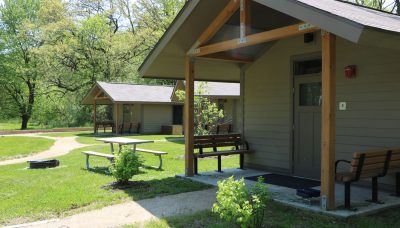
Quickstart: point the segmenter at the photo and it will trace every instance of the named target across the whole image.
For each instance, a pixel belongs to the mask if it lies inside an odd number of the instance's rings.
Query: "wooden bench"
[[[352,161],[342,160],[336,161],[335,167],[336,177],[335,175],[336,181],[344,182],[345,186],[345,208],[350,208],[350,194],[351,192],[350,187],[351,183],[363,179],[372,178],[372,202],[379,203],[378,198],[378,178],[386,175],[388,171],[391,159],[392,151],[390,150],[378,150],[380,151],[362,152],[356,152],[353,156]],[[340,162],[348,163],[350,167],[349,171],[343,172],[338,172],[337,169]]]
[[[112,131],[113,133],[115,129],[115,125],[113,121],[111,120],[107,120],[109,121],[102,121],[96,122],[96,124],[95,128],[94,133],[98,133],[99,128],[102,127],[103,127],[104,131],[104,133],[106,132],[106,128],[109,127],[113,128],[112,129]]]
[[[211,157],[218,157],[218,172],[222,172],[221,167],[221,156],[233,155],[240,154],[240,169],[243,169],[244,158],[244,154],[251,153],[255,151],[250,150],[248,143],[242,140],[242,136],[239,134],[228,134],[226,135],[218,135],[196,136],[194,138],[194,148],[200,152],[194,154],[194,170],[195,174],[198,174],[198,159],[202,158]],[[226,150],[218,151],[218,147],[230,147],[235,147],[231,150]],[[203,150],[208,148],[212,148],[214,150],[211,152],[206,152]]]
[[[396,196],[400,196],[400,148],[392,148],[388,150],[391,150],[392,152],[391,159],[389,167],[388,174],[395,174],[396,183],[396,187],[395,190]]]
[[[112,164],[114,161],[115,156],[110,154],[98,153],[99,152],[89,151],[83,151],[82,154],[86,155],[86,167],[89,171],[90,168],[89,163],[89,157],[91,156],[95,156],[107,158]]]
[[[162,159],[162,155],[169,154],[166,152],[159,151],[144,149],[140,148],[136,148],[136,152],[138,152],[149,153],[159,157],[159,166],[157,167],[152,167],[160,170],[162,169],[163,162]]]
[[[119,125],[118,129],[118,133],[120,133],[121,134],[126,132],[130,134],[133,133],[139,133],[140,125],[140,123],[123,123]]]
[[[228,122],[229,123],[224,123],[218,124],[214,126],[207,125],[206,128],[208,130],[213,134],[219,135],[220,134],[226,135],[227,134],[231,134],[233,130],[233,128],[232,124]]]

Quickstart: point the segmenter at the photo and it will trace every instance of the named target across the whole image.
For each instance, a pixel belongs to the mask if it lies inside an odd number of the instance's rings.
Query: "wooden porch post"
[[[321,207],[326,210],[331,210],[335,208],[335,171],[336,135],[336,36],[326,31],[322,31],[322,107],[322,133],[321,138],[322,142],[321,161]]]
[[[115,117],[114,115],[115,120],[114,118],[115,126],[115,133],[118,134],[118,130],[119,118],[119,105],[120,104],[116,103],[114,105],[114,113]]]
[[[194,58],[186,57],[185,60],[185,90],[184,119],[184,126],[185,148],[185,176],[193,176],[194,174],[194,115]]]
[[[94,133],[97,133],[96,128],[96,120],[97,122],[96,117],[97,113],[96,108],[96,100],[94,100],[93,109],[93,119],[94,129]]]

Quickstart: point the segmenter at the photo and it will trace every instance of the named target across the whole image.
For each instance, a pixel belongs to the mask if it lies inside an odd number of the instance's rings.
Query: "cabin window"
[[[305,60],[299,61],[295,61],[294,64],[294,75],[296,76],[301,75],[314,74],[318,74],[322,72],[322,62],[321,58],[316,58],[318,59]]]

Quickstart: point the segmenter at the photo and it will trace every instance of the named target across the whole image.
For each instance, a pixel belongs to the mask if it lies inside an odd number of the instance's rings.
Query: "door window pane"
[[[299,100],[300,106],[320,106],[321,102],[321,82],[317,82],[313,83],[308,83],[300,84],[300,97],[299,95],[300,101]]]
[[[299,75],[316,74],[321,73],[322,69],[322,60],[319,58],[317,59],[308,60],[304,61],[300,61],[294,62],[294,75]]]

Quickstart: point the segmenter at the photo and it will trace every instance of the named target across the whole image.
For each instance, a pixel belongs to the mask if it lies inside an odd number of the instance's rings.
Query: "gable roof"
[[[400,37],[400,16],[395,15],[335,0],[254,0],[254,2],[284,14],[292,18],[306,22],[333,33],[352,42],[389,48],[395,48],[394,45]],[[185,5],[172,24],[147,57],[139,68],[139,75],[143,77],[154,78],[167,78],[182,79],[181,71],[173,69],[172,66],[177,69],[183,69],[183,59],[186,53],[204,30],[221,10],[227,4],[228,0],[189,0]],[[205,80],[210,81],[214,80],[235,81],[239,81],[239,67],[234,64],[229,65],[224,62],[217,62],[222,66],[212,65],[215,63],[207,62],[200,58],[196,64],[197,71],[196,80]],[[377,42],[383,39],[389,40],[387,42]]]
[[[172,102],[170,97],[174,87],[172,86],[146,85],[130,84],[115,83],[97,82],[96,83],[91,90],[85,97],[82,102],[82,104],[93,104],[94,91],[97,88],[104,92],[105,95],[110,99],[112,103],[170,103]]]
[[[305,4],[321,10],[336,16],[344,18],[362,25],[383,30],[394,32],[400,32],[400,16],[396,15],[370,8],[356,5],[351,3],[334,0],[325,1],[321,0],[298,0],[299,3]]]
[[[108,97],[111,103],[147,103],[160,104],[181,103],[174,100],[174,92],[175,92],[179,82],[174,86],[148,85],[128,84],[116,83],[96,82],[96,83],[84,98],[82,104],[86,105],[93,104],[95,95],[100,91],[107,97]],[[197,95],[222,98],[234,97],[239,98],[240,96],[240,83],[227,83],[207,82],[205,88],[206,93]],[[200,83],[195,81],[195,91],[198,91]],[[98,104],[108,104],[103,102]]]
[[[356,43],[358,42],[363,31],[366,27],[380,30],[390,32],[400,33],[400,16],[391,14],[345,2],[336,0],[254,0],[257,2],[291,16],[312,24],[342,37]]]

